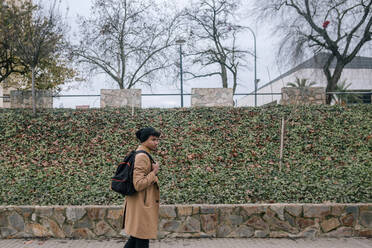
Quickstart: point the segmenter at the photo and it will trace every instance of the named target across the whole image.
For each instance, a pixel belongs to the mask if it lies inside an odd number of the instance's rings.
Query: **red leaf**
[[[328,20],[324,22],[322,26],[324,27],[322,28],[328,28],[326,27],[330,24],[330,20],[329,22]]]

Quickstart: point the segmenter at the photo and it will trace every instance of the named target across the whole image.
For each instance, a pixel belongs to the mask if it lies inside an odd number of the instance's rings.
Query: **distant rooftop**
[[[329,54],[327,53],[320,53],[302,63],[290,70],[271,81],[262,86],[258,88],[258,90],[263,88],[289,75],[299,70],[304,69],[322,69],[328,58]],[[372,58],[368,57],[356,56],[353,60],[344,67],[346,69],[372,69]],[[336,62],[334,59],[332,63],[331,62],[330,68],[335,68]]]

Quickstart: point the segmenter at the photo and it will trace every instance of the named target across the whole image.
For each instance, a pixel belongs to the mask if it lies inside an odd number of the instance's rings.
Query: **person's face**
[[[143,145],[144,145],[149,148],[149,149],[153,151],[157,150],[157,147],[159,143],[159,138],[155,136],[150,136],[144,143],[143,141]]]

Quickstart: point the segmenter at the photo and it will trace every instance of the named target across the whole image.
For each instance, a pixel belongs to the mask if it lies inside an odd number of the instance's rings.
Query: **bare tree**
[[[154,75],[165,70],[173,64],[166,52],[169,47],[175,45],[177,25],[178,18],[176,14],[167,8],[158,6],[153,0],[95,0],[92,10],[91,18],[82,18],[80,25],[80,44],[73,46],[73,52],[78,58],[78,62],[87,66],[90,74],[95,73],[105,73],[119,85],[120,89],[131,88],[138,83],[148,85],[152,84]]]
[[[232,18],[236,13],[239,6],[239,1],[227,0],[200,0],[192,7],[185,10],[185,16],[189,22],[190,28],[190,35],[189,40],[193,42],[189,45],[190,51],[187,56],[191,58],[191,64],[196,65],[200,65],[202,69],[206,69],[207,73],[195,73],[189,70],[184,73],[191,75],[192,79],[196,78],[207,77],[218,75],[221,77],[222,87],[227,89],[228,85],[228,71],[233,77],[233,91],[235,92],[238,80],[238,69],[244,65],[244,59],[248,51],[238,48],[237,41],[237,36],[244,31],[244,27],[233,23]],[[216,64],[219,68],[212,71],[211,70]]]
[[[54,0],[49,10],[46,10],[40,6],[35,6],[30,3],[26,2],[25,9],[31,13],[28,18],[17,19],[14,23],[15,35],[16,36],[14,53],[25,65],[31,68],[32,86],[32,97],[33,113],[36,114],[35,89],[35,75],[39,66],[42,61],[53,60],[53,56],[62,48],[64,33],[64,28],[65,26],[62,22],[56,11],[57,0]]]
[[[335,91],[345,65],[351,62],[371,38],[372,12],[371,13],[372,0],[330,0],[326,1],[322,0],[269,0],[265,1],[257,1],[257,7],[260,13],[271,21],[276,17],[280,19],[275,27],[276,35],[281,35],[283,37],[279,51],[280,58],[301,58],[306,55],[324,52],[329,54],[327,59],[323,65],[323,71],[327,79],[327,84],[326,91],[329,92]],[[330,104],[333,96],[330,93],[327,97],[327,103]],[[333,71],[330,68],[332,63],[336,64]]]

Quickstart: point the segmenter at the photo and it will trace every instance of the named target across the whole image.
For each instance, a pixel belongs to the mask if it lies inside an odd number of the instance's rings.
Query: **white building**
[[[257,93],[281,93],[281,89],[288,86],[286,85],[290,82],[295,82],[297,78],[302,79],[306,79],[310,82],[314,81],[317,84],[313,87],[326,87],[327,81],[322,68],[326,60],[328,55],[324,53],[322,53],[313,57],[266,84],[258,87]],[[372,58],[358,56],[353,59],[353,61],[346,65],[343,71],[339,82],[346,80],[346,84],[352,83],[348,90],[353,91],[372,91]],[[257,104],[258,106],[274,102],[280,103],[281,95],[257,95]],[[253,91],[251,94],[238,100],[238,106],[254,106],[255,99]],[[365,95],[367,102],[371,103],[371,95]],[[329,68],[335,68],[335,62],[333,62]]]

